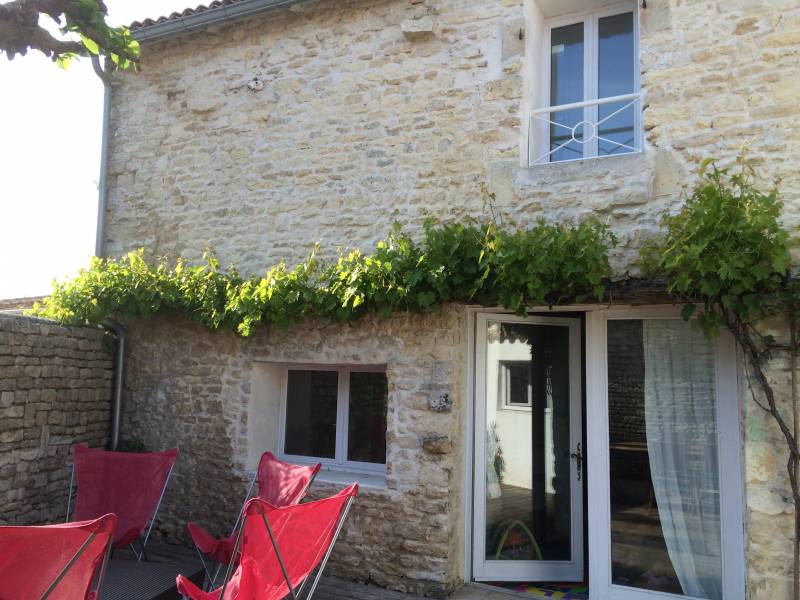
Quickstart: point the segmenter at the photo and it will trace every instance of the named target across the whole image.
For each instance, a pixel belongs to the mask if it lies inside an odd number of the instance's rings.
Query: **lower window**
[[[320,461],[326,466],[368,471],[384,471],[386,459],[386,421],[388,398],[388,385],[385,370],[381,368],[361,367],[338,367],[334,368],[314,367],[304,368],[286,367],[282,406],[281,453],[285,458],[299,462]]]

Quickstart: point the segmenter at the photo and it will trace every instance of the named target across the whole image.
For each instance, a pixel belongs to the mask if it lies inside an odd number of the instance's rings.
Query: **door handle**
[[[582,452],[581,444],[580,441],[577,445],[576,452],[570,453],[570,458],[575,459],[577,468],[577,480],[581,481],[582,477],[582,473],[583,463],[584,458]]]

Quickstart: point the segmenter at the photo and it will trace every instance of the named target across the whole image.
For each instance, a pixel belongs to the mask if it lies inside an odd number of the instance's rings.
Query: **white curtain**
[[[712,600],[722,600],[721,536],[715,390],[714,355],[712,343],[696,325],[682,320],[663,319],[643,321],[645,419],[650,468],[658,511],[669,556],[685,595]]]

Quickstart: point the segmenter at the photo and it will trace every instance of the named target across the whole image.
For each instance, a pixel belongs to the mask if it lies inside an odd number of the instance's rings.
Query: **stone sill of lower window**
[[[339,486],[344,485],[348,485],[354,482],[358,483],[360,488],[382,490],[386,489],[386,476],[382,473],[367,473],[349,470],[336,470],[323,467],[319,472],[313,484],[329,484]]]

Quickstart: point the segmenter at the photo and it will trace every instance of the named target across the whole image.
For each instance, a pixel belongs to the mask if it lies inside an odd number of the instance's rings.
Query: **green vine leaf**
[[[663,217],[664,236],[659,240],[651,240],[642,250],[642,264],[649,275],[666,278],[669,290],[704,305],[704,310],[699,320],[709,333],[716,333],[723,321],[720,313],[728,313],[749,327],[773,312],[796,311],[800,298],[796,290],[787,288],[787,273],[790,267],[789,236],[780,221],[783,205],[776,190],[762,191],[755,184],[755,169],[741,157],[738,171],[718,167],[712,159],[706,159],[700,166],[700,181],[678,213]],[[692,303],[684,305],[683,317],[687,319],[695,315]]]
[[[67,281],[54,283],[52,295],[34,308],[32,313],[68,324],[95,324],[109,318],[131,319],[146,318],[159,313],[188,315],[212,330],[225,328],[250,337],[262,323],[285,325],[311,319],[353,321],[370,314],[389,316],[396,311],[420,312],[448,302],[474,302],[504,307],[523,315],[528,306],[604,297],[603,280],[611,275],[607,251],[616,241],[605,226],[593,220],[573,225],[540,222],[528,230],[506,231],[493,226],[425,223],[423,239],[418,243],[396,225],[386,240],[379,242],[371,255],[355,250],[341,254],[335,262],[323,262],[314,253],[290,270],[283,262],[269,269],[263,277],[242,278],[234,271],[223,272],[213,255],[205,255],[205,264],[191,265],[181,258],[172,265],[164,259],[148,263],[142,249],[117,259],[93,259],[89,268]]]

